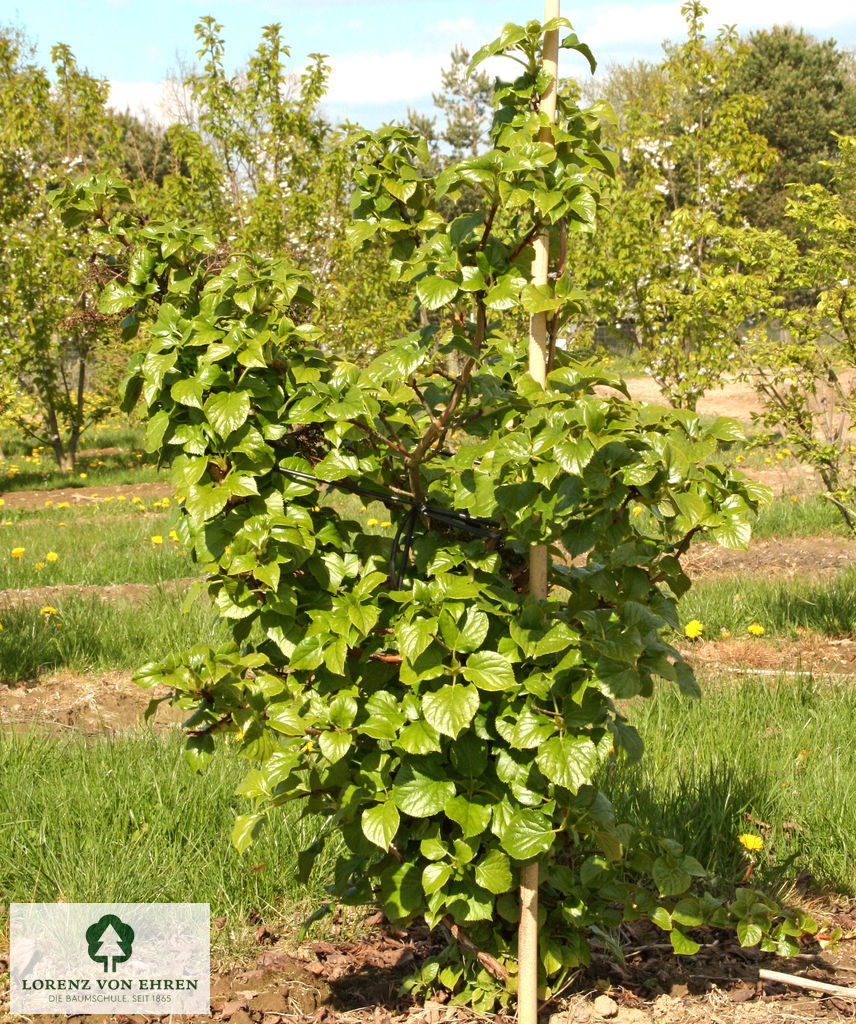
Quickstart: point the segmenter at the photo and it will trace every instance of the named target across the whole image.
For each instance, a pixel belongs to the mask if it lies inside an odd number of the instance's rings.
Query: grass
[[[133,513],[128,502],[129,513],[124,518],[80,513],[66,520],[64,516],[73,510],[50,510],[13,521],[0,530],[0,590],[60,584],[83,585],[103,585],[127,582],[152,584],[184,576],[196,575],[197,571],[186,552],[169,534],[174,525],[174,516]],[[12,557],[12,550],[24,548],[21,557]],[[49,552],[58,556],[54,562],[45,560]],[[153,536],[162,538],[162,544],[152,543]]]
[[[181,611],[185,594],[154,587],[144,602],[138,603],[102,601],[95,596],[69,595],[53,599],[57,614],[41,614],[40,605],[6,607],[0,614],[0,683],[13,684],[37,678],[41,672],[67,668],[78,673],[95,672],[121,668],[135,669],[148,662],[155,661],[199,643],[219,644],[229,639],[229,632],[212,607],[204,600],[191,601],[185,615]]]
[[[820,495],[804,496],[795,502],[790,496],[776,497],[770,505],[761,510],[753,527],[753,539],[785,538],[799,536],[811,536],[830,533],[848,535],[844,522],[840,514],[828,500]]]
[[[296,855],[317,837],[322,823],[316,818],[300,818],[297,805],[288,805],[243,858],[231,847],[230,834],[234,813],[246,812],[246,800],[232,795],[248,765],[229,756],[214,757],[203,775],[194,775],[183,758],[181,737],[174,731],[161,736],[142,730],[115,738],[93,741],[35,733],[0,735],[0,843],[5,854],[0,859],[0,902],[42,902],[99,900],[103,902],[210,902],[212,920],[224,915],[233,927],[259,916],[268,922],[311,909],[321,901],[334,854],[322,855],[306,888],[296,880]],[[231,928],[212,934],[228,942]]]
[[[53,459],[43,454],[39,460],[13,459],[0,460],[0,492],[7,493],[22,490],[42,489],[85,488],[109,485],[130,485],[166,480],[166,473],[157,467],[155,456],[136,452],[125,451],[111,454],[104,453],[95,459],[81,459],[73,472],[63,473],[59,471]]]
[[[751,623],[759,623],[766,635],[793,638],[803,631],[834,637],[850,635],[856,628],[856,568],[846,568],[828,579],[815,582],[802,578],[771,582],[759,575],[717,580],[703,580],[696,583],[680,602],[679,612],[682,623],[696,618],[703,623],[706,637],[718,636],[723,628],[735,636],[745,635]]]
[[[769,682],[745,677],[707,686],[701,701],[690,701],[664,686],[651,701],[634,704],[629,715],[645,740],[646,753],[639,765],[617,771],[603,783],[620,817],[642,821],[652,833],[677,837],[694,856],[728,883],[739,881],[748,862],[736,836],[747,832],[761,835],[765,842],[756,871],[766,885],[784,888],[806,869],[818,885],[849,896],[856,893],[856,869],[851,838],[856,834],[856,767],[852,755],[852,738],[856,729],[856,691],[849,685],[817,680],[807,675]]]

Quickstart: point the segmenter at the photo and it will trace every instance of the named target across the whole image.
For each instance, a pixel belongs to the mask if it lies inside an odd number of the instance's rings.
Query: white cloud
[[[163,126],[174,123],[176,119],[173,113],[175,106],[174,84],[169,81],[154,82],[150,81],[125,81],[111,80],[109,84],[110,90],[108,105],[120,112],[128,111],[139,119]]]
[[[576,20],[582,37],[599,53],[619,52],[626,54],[645,56],[667,39],[678,42],[686,38],[686,26],[680,12],[681,3],[654,2],[644,6],[622,4],[600,7],[590,18],[582,11]],[[761,27],[791,23],[812,33],[834,33],[838,26],[852,25],[855,19],[852,4],[833,0],[806,5],[803,0],[739,0],[708,0],[709,13],[705,19],[706,35],[713,36],[722,25],[736,25],[739,32]]]
[[[418,54],[402,51],[384,54],[363,53],[330,57],[331,72],[329,89],[325,101],[331,104],[387,104],[391,102],[411,102],[427,96],[440,87],[440,70],[444,63],[448,63],[448,53]]]

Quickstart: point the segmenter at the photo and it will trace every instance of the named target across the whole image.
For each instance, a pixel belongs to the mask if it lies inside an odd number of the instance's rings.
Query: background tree
[[[670,47],[657,75],[649,74],[644,99],[624,103],[619,144],[621,187],[616,189],[598,241],[586,260],[580,252],[578,262],[591,289],[594,320],[612,325],[629,323],[649,372],[673,404],[692,409],[703,392],[716,385],[731,366],[741,322],[757,308],[750,277],[745,274],[737,243],[742,226],[741,201],[762,179],[772,157],[764,139],[749,128],[758,100],[727,90],[741,58],[738,40],[733,31],[722,29],[711,46],[704,35],[704,5],[694,1],[682,7],[689,33],[686,43]]]
[[[0,129],[0,149],[4,154],[0,211],[0,253],[5,271],[0,285],[0,375],[6,395],[15,394],[6,415],[35,442],[50,447],[61,469],[73,468],[79,438],[86,424],[115,406],[114,391],[125,358],[116,359],[113,345],[119,338],[114,318],[97,313],[94,296],[104,282],[93,277],[92,264],[47,201],[47,192],[75,170],[98,170],[115,166],[118,135],[116,123],[106,108],[108,85],[79,68],[69,48],[61,43],[51,50],[56,83],[52,89],[45,69],[34,63],[32,47],[20,33],[5,30],[0,36],[0,107],[4,115]],[[27,398],[26,409],[20,408],[22,398]]]
[[[834,174],[827,163],[836,157],[836,135],[851,132],[856,119],[856,83],[849,73],[849,56],[839,49],[834,39],[819,41],[802,30],[786,25],[752,32],[746,41],[742,59],[734,70],[727,87],[728,95],[749,94],[762,98],[750,121],[751,127],[765,137],[778,157],[755,188],[743,198],[742,207],[754,225],[790,230],[794,227],[792,220],[785,215],[786,185],[792,182],[832,186]]]

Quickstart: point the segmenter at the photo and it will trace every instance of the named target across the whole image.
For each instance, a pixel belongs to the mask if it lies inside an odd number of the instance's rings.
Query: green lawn
[[[225,915],[230,926],[213,934],[215,942],[225,943],[253,914],[271,923],[286,918],[289,925],[324,899],[323,885],[331,870],[332,854],[322,855],[307,888],[296,880],[296,854],[314,840],[322,823],[317,819],[299,817],[298,807],[285,807],[275,827],[270,827],[243,857],[230,844],[233,815],[246,809],[244,800],[233,793],[247,767],[229,755],[215,757],[202,775],[194,775],[183,758],[181,737],[174,731],[161,736],[142,730],[111,739],[85,740],[71,736],[58,738],[36,732],[20,735],[0,732],[0,846],[0,902],[85,901],[95,898],[105,902],[210,902],[212,920]]]
[[[856,719],[856,688],[849,684],[814,679],[808,675],[768,681],[730,674],[719,682],[709,682],[700,701],[688,700],[666,686],[650,701],[633,704],[629,716],[644,738],[646,750],[640,765],[618,769],[602,781],[619,814],[642,821],[653,833],[676,836],[688,850],[729,885],[738,880],[747,866],[746,854],[736,838],[745,832],[761,835],[765,842],[756,870],[760,879],[771,887],[786,889],[803,870],[809,871],[818,887],[848,895],[856,894],[856,862],[853,855],[853,837],[856,833],[856,765],[852,753]]]

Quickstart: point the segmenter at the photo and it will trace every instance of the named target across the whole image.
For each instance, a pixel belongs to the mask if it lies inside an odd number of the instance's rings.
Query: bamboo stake
[[[520,882],[520,904],[521,914],[518,938],[518,1024],[537,1024],[538,912],[539,867],[536,862],[522,868]],[[546,382],[547,344],[546,313],[531,316],[529,339],[529,374],[543,386]],[[549,78],[549,84],[541,98],[540,109],[547,113],[551,122],[555,121],[557,90],[558,51],[558,29],[545,34],[543,60],[543,67]],[[537,546],[530,549],[529,588],[534,597],[545,600],[548,590],[548,554],[546,546]],[[547,284],[549,265],[549,231],[545,230],[534,241],[535,254],[532,266],[532,284]],[[560,0],[545,0],[545,22],[559,16]],[[553,140],[550,127],[542,127],[539,137],[541,141],[551,144]]]
[[[851,998],[856,997],[856,988],[842,986],[823,982],[812,979],[775,971],[760,969],[759,974],[760,979],[800,988]]]

